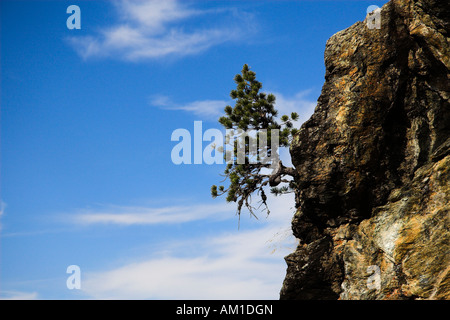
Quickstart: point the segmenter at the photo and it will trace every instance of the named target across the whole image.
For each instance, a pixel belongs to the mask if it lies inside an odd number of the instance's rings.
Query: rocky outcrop
[[[357,23],[331,37],[327,42],[325,52],[326,80],[314,114],[302,126],[291,145],[292,160],[298,173],[296,196],[297,211],[292,221],[293,233],[300,241],[297,250],[285,258],[288,268],[281,292],[281,299],[450,299],[450,38],[450,2],[437,0],[391,0],[380,9],[380,29],[368,28],[366,21]]]

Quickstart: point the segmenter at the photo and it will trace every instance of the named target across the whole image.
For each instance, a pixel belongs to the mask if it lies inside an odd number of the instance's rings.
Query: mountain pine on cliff
[[[212,185],[211,192],[213,198],[225,194],[227,202],[236,202],[239,216],[244,205],[254,217],[256,207],[252,206],[252,195],[259,197],[260,206],[264,205],[269,213],[266,201],[267,197],[264,189],[268,185],[272,187],[271,192],[276,195],[288,192],[294,181],[286,179],[286,176],[294,177],[296,172],[293,168],[285,167],[277,157],[276,163],[264,161],[261,156],[261,153],[269,157],[279,151],[273,150],[271,137],[278,138],[278,147],[289,147],[292,136],[297,130],[292,127],[292,121],[298,120],[298,114],[294,112],[289,116],[283,115],[279,124],[276,118],[279,112],[275,109],[276,97],[272,94],[261,93],[262,83],[256,80],[256,74],[245,64],[240,74],[236,75],[234,79],[237,86],[230,94],[235,103],[234,107],[227,105],[224,110],[226,114],[219,118],[219,122],[227,129],[227,139],[234,138],[232,150],[227,150],[223,155],[228,161],[224,174],[225,180],[229,180],[229,187]],[[245,150],[245,154],[239,159],[238,150]],[[278,188],[281,183],[289,183]],[[254,134],[248,133],[253,130]]]

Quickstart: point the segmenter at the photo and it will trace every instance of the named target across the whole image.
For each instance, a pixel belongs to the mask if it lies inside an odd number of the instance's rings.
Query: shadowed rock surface
[[[325,57],[326,72],[324,85],[314,114],[300,129],[291,146],[292,160],[298,173],[296,196],[297,211],[292,221],[293,233],[301,241],[296,251],[286,257],[288,268],[280,295],[281,299],[450,299],[450,45],[450,2],[438,0],[392,0],[381,8],[381,29],[369,29],[365,22],[359,22],[331,37],[326,44]],[[379,287],[372,280],[379,278]]]

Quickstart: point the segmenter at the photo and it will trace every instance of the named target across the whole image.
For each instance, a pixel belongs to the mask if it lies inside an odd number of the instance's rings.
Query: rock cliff
[[[450,45],[450,2],[439,0],[392,0],[381,8],[379,13],[380,28],[369,28],[367,23],[371,16],[336,34],[327,41],[325,52],[325,81],[314,115],[301,127],[290,148],[293,164],[298,172],[296,196],[297,211],[292,220],[292,229],[299,242],[296,251],[286,257],[287,272],[280,294],[281,299],[450,299]]]

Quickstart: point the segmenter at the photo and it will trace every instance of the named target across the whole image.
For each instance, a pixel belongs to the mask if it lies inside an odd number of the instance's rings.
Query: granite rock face
[[[300,241],[297,250],[285,258],[288,268],[280,295],[281,299],[450,299],[450,35],[450,2],[438,0],[392,0],[381,8],[379,13],[380,29],[369,28],[367,22],[372,16],[332,36],[326,44],[325,57],[326,72],[324,85],[315,112],[309,120],[302,125],[291,146],[292,161],[298,173],[296,196],[297,211],[292,221],[293,233]]]

